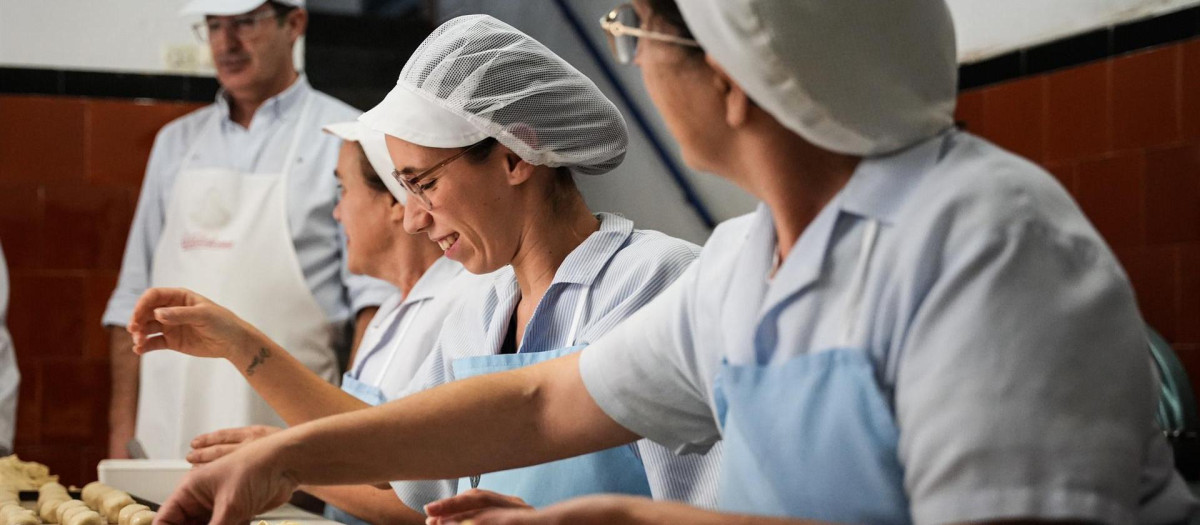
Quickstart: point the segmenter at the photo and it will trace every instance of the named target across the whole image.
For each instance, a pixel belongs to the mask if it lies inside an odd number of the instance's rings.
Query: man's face
[[[277,86],[283,77],[290,77],[294,69],[292,61],[292,46],[302,31],[301,14],[294,10],[282,22],[276,15],[272,7],[266,3],[246,14],[231,16],[206,16],[209,29],[208,38],[213,57],[217,78],[221,85],[236,96],[240,93],[251,93]]]

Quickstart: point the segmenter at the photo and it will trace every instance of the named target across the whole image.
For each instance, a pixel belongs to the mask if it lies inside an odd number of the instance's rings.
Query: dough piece
[[[38,512],[43,522],[53,524],[58,523],[57,518],[57,508],[61,505],[70,501],[76,501],[69,498],[57,500],[52,500],[44,502],[40,502],[40,506]]]
[[[118,519],[117,521],[118,525],[127,525],[131,516],[142,510],[149,510],[149,506],[134,503],[136,504],[127,505],[120,510],[118,514]]]
[[[10,517],[17,515],[29,513],[32,514],[32,511],[23,507],[19,504],[9,503],[4,503],[0,508],[0,525],[4,525]]]
[[[118,490],[113,490],[103,495],[100,501],[98,512],[107,519],[109,523],[117,523],[120,510],[127,505],[132,505],[136,503],[128,493]]]
[[[37,515],[32,512],[27,512],[25,513],[15,513],[8,516],[7,517],[6,525],[40,525],[41,522]]]
[[[85,502],[78,500],[70,500],[60,504],[55,510],[55,518],[54,522],[61,524],[65,523],[65,512],[74,508],[87,508]]]
[[[65,525],[107,525],[107,521],[97,512],[90,510],[85,510],[75,514]]]
[[[38,488],[39,496],[49,493],[55,493],[68,494],[66,487],[55,481],[51,481],[42,485]]]
[[[81,513],[92,512],[96,512],[85,505],[83,506],[73,507],[64,512],[59,522],[61,525],[65,525],[71,522],[72,518]]]
[[[16,455],[11,455],[0,459],[0,484],[4,485],[13,490],[35,490],[47,482],[57,481],[58,477],[49,475],[49,468],[41,463],[21,461]]]
[[[94,510],[99,510],[100,499],[106,494],[115,490],[114,488],[96,481],[85,485],[82,491],[81,498],[88,506]]]
[[[156,515],[155,511],[143,510],[132,515],[129,520],[128,525],[152,525]]]

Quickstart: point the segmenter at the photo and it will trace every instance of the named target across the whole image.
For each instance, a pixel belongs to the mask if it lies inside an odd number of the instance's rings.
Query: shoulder
[[[980,249],[995,249],[996,245],[1025,240],[1031,231],[1052,244],[1083,254],[1108,253],[1106,244],[1065,189],[1047,172],[1033,163],[969,134],[959,133],[951,139],[953,143],[945,156],[923,179],[898,216],[897,227],[906,231],[905,237],[921,241],[916,245],[936,250],[944,257]]]
[[[754,229],[763,220],[769,221],[769,215],[764,205],[760,205],[758,209],[743,215],[728,219],[718,224],[706,242],[699,256],[698,264],[702,271],[712,270],[723,273],[728,274],[728,266],[734,263]]]
[[[691,264],[699,255],[700,247],[685,240],[673,237],[658,231],[650,230],[634,229],[625,242],[614,255],[610,265],[612,266],[673,269],[682,269]]]
[[[333,123],[352,121],[358,118],[362,112],[348,104],[325,93],[314,89],[313,94],[314,98],[313,103],[313,108],[317,122],[321,126]]]
[[[214,104],[209,104],[170,121],[157,132],[155,140],[155,148],[174,147],[181,147],[190,143],[211,120],[216,117],[219,108]]]

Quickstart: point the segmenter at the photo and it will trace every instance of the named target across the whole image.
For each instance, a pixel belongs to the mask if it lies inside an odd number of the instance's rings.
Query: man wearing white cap
[[[945,2],[938,0],[642,0],[617,8],[603,22],[618,61],[638,63],[649,93],[691,166],[729,179],[764,202],[756,211],[718,226],[694,266],[661,296],[578,354],[512,372],[463,380],[377,408],[322,420],[274,435],[190,475],[158,516],[171,524],[212,512],[216,523],[232,523],[283,499],[294,485],[430,477],[509,468],[593,451],[647,437],[682,454],[723,443],[718,512],[630,497],[600,495],[541,509],[483,509],[465,495],[425,507],[433,523],[517,524],[586,523],[1185,523],[1197,517],[1197,502],[1173,468],[1170,449],[1153,419],[1157,391],[1133,290],[1115,257],[1063,188],[1039,167],[952,126],[956,73],[953,25]]]
[[[344,235],[331,215],[338,194],[331,173],[338,157],[339,140],[320,131],[323,125],[355,119],[358,111],[312,88],[293,63],[293,48],[306,29],[308,17],[301,0],[191,0],[181,14],[204,17],[194,27],[198,37],[209,43],[221,89],[215,103],[170,123],[159,132],[150,157],[119,280],[102,320],[106,326],[123,327],[142,291],[154,285],[187,288],[217,300],[264,331],[311,370],[332,383],[339,377],[336,350],[346,346],[352,316],[359,335],[376,306],[395,290],[385,283],[347,273]],[[194,436],[219,429],[257,424],[283,425],[281,420],[228,363],[202,360],[171,353],[137,358],[123,329],[111,328],[113,392],[110,410],[110,457],[125,457],[132,437],[149,458],[184,458]]]

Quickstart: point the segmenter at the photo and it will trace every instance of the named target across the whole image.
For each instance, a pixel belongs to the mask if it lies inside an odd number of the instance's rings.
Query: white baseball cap
[[[266,0],[190,0],[180,11],[180,16],[193,15],[208,16],[206,15],[223,16],[237,15],[249,12],[266,3]],[[304,0],[273,0],[281,5],[305,8]]]
[[[357,121],[351,121],[327,125],[322,128],[325,132],[347,141],[359,143],[363,149],[368,161],[373,169],[392,195],[402,204],[406,204],[407,198],[407,192],[392,175],[395,168],[388,153],[383,133],[376,131]]]

